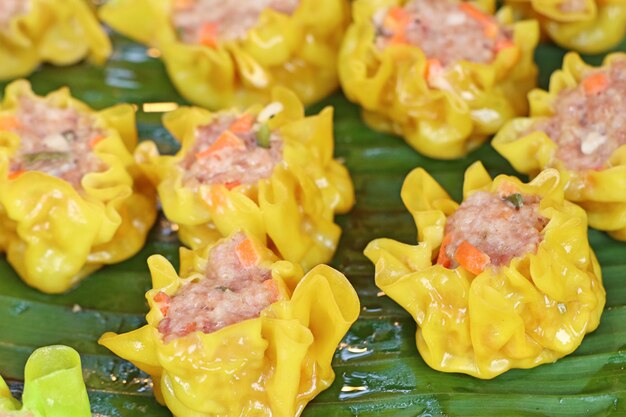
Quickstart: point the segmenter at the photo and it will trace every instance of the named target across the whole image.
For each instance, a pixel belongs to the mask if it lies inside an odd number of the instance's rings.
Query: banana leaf
[[[415,347],[415,323],[404,310],[379,292],[374,284],[373,267],[361,253],[368,241],[383,236],[414,243],[416,238],[413,222],[400,201],[400,186],[406,174],[416,166],[425,167],[456,199],[460,198],[464,168],[481,159],[491,174],[514,173],[510,165],[486,144],[466,158],[455,161],[437,161],[421,157],[397,137],[372,132],[360,120],[358,109],[338,93],[309,109],[311,114],[330,104],[335,107],[336,156],[344,159],[352,174],[357,192],[357,205],[351,213],[338,219],[345,232],[333,264],[347,275],[359,293],[363,307],[361,315],[338,348],[334,357],[335,383],[304,410],[304,417],[381,416],[593,416],[626,415],[626,246],[597,231],[590,231],[590,239],[602,265],[608,300],[599,329],[587,336],[578,350],[558,362],[529,370],[514,370],[487,382],[464,375],[438,373],[424,364]],[[94,415],[115,417],[172,416],[152,396],[150,379],[129,363],[118,358],[95,342],[104,331],[126,332],[143,324],[147,306],[143,295],[150,283],[145,258],[157,252],[177,263],[179,242],[166,221],[161,220],[151,233],[147,246],[133,259],[98,271],[69,293],[57,296],[44,295],[24,285],[4,259],[0,256],[0,374],[9,379],[11,387],[19,397],[25,361],[34,348],[54,344],[70,345],[80,352]],[[114,35],[115,53],[104,68],[83,64],[67,68],[44,67],[30,77],[36,93],[42,94],[67,84],[75,95],[97,109],[125,101],[138,105],[139,136],[156,140],[163,152],[174,152],[178,146],[160,125],[161,114],[153,103],[185,103],[171,85],[156,52]],[[551,72],[559,67],[565,51],[550,45],[541,45],[536,57],[541,69],[539,84],[545,88]],[[585,57],[594,64],[600,63],[601,56]],[[626,50],[626,41],[617,49]]]

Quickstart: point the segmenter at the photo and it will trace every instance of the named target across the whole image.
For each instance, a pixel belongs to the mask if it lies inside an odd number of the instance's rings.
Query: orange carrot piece
[[[388,10],[387,18],[384,25],[393,31],[393,35],[389,41],[394,44],[402,43],[406,43],[406,28],[410,22],[412,16],[404,8],[400,7],[393,7]]]
[[[602,72],[597,73],[587,77],[582,81],[582,85],[586,95],[593,95],[599,93],[603,91],[607,88],[609,84],[609,80],[606,74]]]
[[[93,138],[89,141],[89,146],[92,150],[93,149],[101,142],[107,137],[101,135]]]
[[[495,47],[497,52],[498,52],[504,49],[510,48],[515,46],[515,44],[510,40],[506,38],[502,38],[502,39],[497,40]]]
[[[476,275],[480,274],[490,262],[489,256],[475,247],[467,241],[463,241],[458,248],[454,257],[456,261],[468,271]]]
[[[470,3],[463,2],[459,4],[459,8],[470,17],[476,20],[484,25],[489,24],[493,24],[488,15],[483,12]]]
[[[194,322],[187,324],[183,330],[184,335],[185,334],[188,334],[193,332],[197,330],[197,324]]]
[[[234,134],[228,130],[226,130],[206,149],[196,154],[196,158],[199,159],[205,158],[216,152],[221,150],[225,148],[234,147],[245,147],[245,145],[241,139]]]
[[[486,37],[492,39],[496,39],[500,31],[498,25],[490,21],[489,21],[487,22],[482,23],[484,28],[483,30]]]
[[[451,235],[447,233],[444,237],[440,247],[440,249],[437,260],[437,264],[441,265],[446,268],[450,268],[452,261],[446,252],[447,248],[451,241]]]
[[[254,116],[248,113],[245,113],[234,122],[230,125],[229,130],[234,133],[245,133],[251,130],[255,120]]]
[[[166,316],[169,309],[169,306],[171,298],[165,292],[161,291],[155,295],[153,299],[154,299],[154,301],[160,304],[159,308],[163,316]]]
[[[230,190],[231,190],[236,187],[242,184],[241,183],[240,181],[232,181],[224,184],[227,189]]]
[[[259,256],[253,243],[250,239],[246,239],[239,244],[238,244],[235,250],[237,256],[239,260],[244,267],[249,267],[254,265],[259,261]]]
[[[425,75],[426,79],[429,79],[430,77],[435,75],[439,73],[443,70],[443,66],[440,60],[433,58],[431,58],[426,60]]]
[[[13,180],[17,178],[27,171],[25,170],[16,170],[18,171],[13,171],[8,174],[8,178],[9,180]]]
[[[441,247],[439,247],[439,254],[437,257],[437,265],[441,265],[445,268],[450,268],[450,265],[452,265],[452,258],[451,260],[446,251],[449,245],[452,240],[452,236],[448,234],[443,237],[443,241],[441,243]]]
[[[218,23],[205,23],[200,30],[199,39],[200,44],[212,48],[217,48],[218,44],[217,38],[218,30]]]
[[[12,130],[18,128],[21,124],[19,120],[16,116],[10,115],[6,116],[0,117],[0,131],[5,131]]]

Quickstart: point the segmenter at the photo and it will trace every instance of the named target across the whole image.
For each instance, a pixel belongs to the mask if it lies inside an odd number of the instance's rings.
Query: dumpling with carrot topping
[[[144,142],[137,148],[136,157],[142,168],[157,187],[165,215],[178,226],[180,241],[192,248],[199,248],[241,229],[267,243],[281,258],[301,264],[305,270],[331,259],[337,246],[341,230],[334,222],[335,213],[347,213],[354,201],[354,192],[349,174],[342,164],[333,159],[332,109],[327,108],[318,115],[305,117],[303,106],[292,93],[284,89],[275,89],[273,102],[264,107],[257,106],[244,111],[227,110],[216,113],[197,108],[182,108],[164,116],[164,124],[183,145],[175,156],[160,156],[154,142]]]
[[[375,284],[411,314],[417,323],[416,345],[428,365],[439,371],[465,373],[479,378],[490,379],[512,368],[529,368],[554,361],[574,351],[580,344],[584,336],[597,328],[605,302],[600,267],[588,241],[585,211],[564,199],[563,191],[564,181],[554,169],[544,171],[527,185],[514,177],[501,175],[492,180],[482,165],[478,161],[465,172],[464,200],[460,205],[453,201],[428,173],[419,167],[408,175],[402,188],[402,199],[415,220],[418,232],[418,246],[385,239],[373,240],[365,250],[365,255],[376,265]]]
[[[114,29],[139,42],[158,48],[172,81],[180,93],[191,102],[213,110],[218,110],[234,106],[245,107],[270,100],[272,88],[279,86],[291,89],[306,105],[322,99],[338,87],[337,56],[342,37],[350,19],[348,0],[110,0],[100,10],[101,18]]]
[[[89,5],[83,0],[1,0],[0,5],[0,75],[0,80],[7,80],[28,75],[44,62],[62,66],[72,65],[86,58],[93,63],[102,64],[111,53],[111,44],[108,36],[101,26]]]
[[[504,127],[493,140],[493,147],[509,160],[518,171],[534,176],[544,167],[556,167],[567,180],[566,197],[586,209],[591,227],[607,231],[617,239],[626,240],[626,127],[626,117],[622,108],[626,100],[626,54],[611,54],[600,69],[589,67],[575,54],[568,54],[565,59],[563,70],[552,75],[550,92],[535,90],[528,96],[532,106],[530,118],[515,119]]]
[[[359,314],[360,307],[356,293],[344,275],[325,265],[318,265],[305,275],[297,264],[280,260],[257,239],[244,233],[238,232],[200,250],[192,251],[181,249],[181,271],[179,276],[166,259],[158,255],[148,258],[154,286],[146,295],[150,308],[146,326],[125,334],[105,333],[98,342],[151,375],[156,398],[167,406],[175,416],[298,416],[310,400],[331,384],[334,378],[331,362],[338,344]]]
[[[62,89],[43,97],[36,96],[26,81],[17,81],[7,87],[4,100],[0,105],[0,250],[7,252],[9,261],[28,284],[44,292],[55,293],[66,291],[84,277],[105,264],[112,264],[128,258],[140,250],[156,217],[154,190],[136,166],[131,154],[137,140],[133,108],[129,105],[121,105],[97,112],[71,97],[67,89]]]
[[[402,135],[408,143],[421,153],[434,158],[448,159],[461,157],[478,146],[512,117],[526,112],[525,94],[534,86],[537,70],[532,58],[538,39],[538,28],[535,21],[512,23],[512,15],[505,9],[493,16],[487,12],[491,3],[486,1],[476,3],[453,0],[434,1],[430,0],[357,0],[353,5],[355,20],[349,29],[341,48],[339,71],[341,83],[349,99],[361,105],[365,122],[375,129]]]
[[[533,18],[538,20],[543,31],[557,44],[563,48],[574,50],[587,54],[596,54],[604,52],[619,45],[626,34],[626,3],[620,0],[507,0],[504,2],[513,9],[515,14],[527,18]]]

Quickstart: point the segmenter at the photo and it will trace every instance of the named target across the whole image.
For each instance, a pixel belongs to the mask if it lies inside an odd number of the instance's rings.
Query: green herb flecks
[[[506,197],[505,200],[509,202],[514,206],[516,210],[519,210],[524,204],[523,198],[521,194],[519,193],[515,193]]]
[[[230,288],[223,286],[218,286],[214,288],[218,290],[219,290],[223,292],[231,291]]]
[[[259,128],[258,132],[257,133],[257,142],[260,147],[267,148],[265,149],[270,148],[270,142],[271,132],[269,127],[267,123],[263,123]]]

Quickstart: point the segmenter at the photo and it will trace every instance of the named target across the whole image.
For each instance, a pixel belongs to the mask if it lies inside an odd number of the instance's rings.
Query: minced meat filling
[[[381,50],[393,43],[406,43],[419,47],[429,60],[433,60],[443,67],[462,61],[481,63],[489,63],[493,61],[498,51],[506,47],[512,46],[510,30],[500,25],[495,18],[482,12],[470,4],[449,0],[411,0],[402,7],[394,7],[382,10],[374,16],[374,23],[377,28],[376,44]]]
[[[173,25],[177,29],[180,38],[183,42],[193,44],[199,43],[214,46],[215,39],[232,40],[244,38],[249,30],[255,26],[262,12],[266,9],[271,9],[289,15],[293,14],[299,5],[300,0],[177,0],[173,16]]]
[[[196,140],[193,147],[184,157],[180,164],[184,171],[183,181],[185,185],[193,188],[201,184],[223,184],[230,188],[243,184],[252,184],[261,179],[270,177],[276,164],[282,160],[282,141],[278,132],[270,132],[266,124],[252,121],[241,124],[241,120],[252,116],[245,114],[239,116],[231,113],[224,113],[219,115],[210,123],[196,129]]]
[[[28,171],[40,171],[63,179],[78,188],[84,175],[90,172],[97,172],[103,169],[103,162],[92,152],[92,148],[98,140],[104,138],[104,132],[95,125],[95,119],[89,114],[70,107],[63,108],[50,105],[47,101],[35,98],[23,97],[19,99],[19,106],[15,114],[15,125],[14,131],[20,138],[20,148],[11,162],[10,172],[17,173]]]
[[[494,193],[479,191],[469,196],[460,206],[456,212],[447,219],[444,241],[441,248],[438,262],[449,268],[455,268],[460,265],[473,272],[478,273],[487,265],[499,266],[506,265],[514,258],[523,256],[529,253],[535,253],[543,237],[541,232],[549,220],[539,214],[539,197],[512,192],[502,193]],[[478,272],[472,270],[478,260]]]
[[[585,0],[563,0],[559,5],[559,10],[565,13],[576,13],[585,12],[587,9],[587,4]]]
[[[607,167],[607,163],[612,153],[621,146],[626,145],[626,113],[623,108],[626,101],[626,59],[616,61],[607,69],[589,71],[577,87],[561,91],[552,105],[554,113],[551,117],[537,121],[529,131],[542,131],[558,145],[555,157],[570,169],[580,171],[594,169],[599,170]]]
[[[246,263],[239,254],[241,245],[247,244],[245,235],[239,233],[217,245],[211,250],[205,276],[185,285],[171,298],[160,292],[155,298],[165,316],[158,327],[166,342],[186,335],[195,331],[210,333],[232,324],[259,316],[261,311],[278,300],[278,290],[271,276],[271,271],[254,263]]]
[[[0,3],[0,28],[7,26],[12,19],[16,17],[27,13],[29,8],[29,0],[2,0]]]

